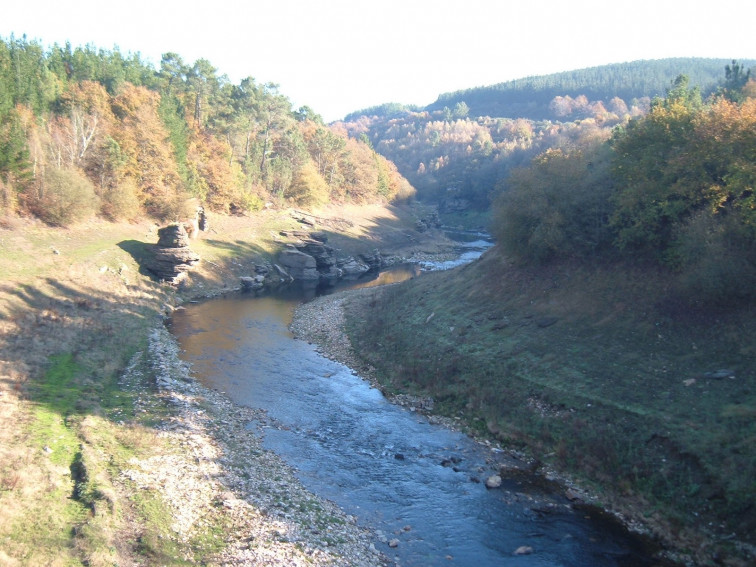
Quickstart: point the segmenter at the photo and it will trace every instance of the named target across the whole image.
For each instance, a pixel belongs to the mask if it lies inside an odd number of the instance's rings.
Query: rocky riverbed
[[[159,425],[161,438],[178,451],[162,452],[143,460],[133,459],[130,468],[122,473],[125,480],[142,487],[160,486],[162,495],[173,511],[171,528],[179,537],[188,539],[198,530],[221,517],[224,525],[224,548],[215,558],[215,565],[298,566],[337,566],[378,567],[387,563],[372,544],[373,534],[358,526],[353,518],[345,514],[335,505],[308,492],[295,477],[294,472],[275,454],[262,448],[261,440],[247,426],[251,421],[266,422],[266,416],[255,410],[234,405],[221,393],[204,388],[191,378],[190,369],[179,358],[179,350],[173,337],[164,329],[155,329],[150,336],[148,350],[135,356],[123,378],[125,389],[140,382],[144,375],[154,375],[160,394],[158,398],[168,411],[168,417]],[[145,396],[139,403],[154,403],[154,398]],[[144,406],[143,411],[157,411]]]
[[[348,336],[345,331],[345,320],[344,305],[348,298],[360,295],[375,296],[383,292],[381,287],[367,287],[319,297],[312,301],[302,304],[297,308],[290,328],[296,337],[314,344],[321,355],[350,367],[377,388],[382,389],[374,375],[375,369],[363,363],[356,357]],[[433,404],[432,400],[404,394],[392,396],[392,402],[412,409],[431,410]],[[430,420],[435,423],[442,423],[448,426],[455,425],[452,421],[439,416],[429,415]]]

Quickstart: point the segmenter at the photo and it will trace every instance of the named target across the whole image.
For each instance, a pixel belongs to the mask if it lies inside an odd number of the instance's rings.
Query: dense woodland
[[[269,204],[317,205],[330,201],[360,202],[411,196],[413,189],[392,164],[368,146],[324,125],[321,118],[305,107],[295,110],[274,84],[258,85],[252,77],[233,85],[205,59],[187,65],[176,53],[165,53],[157,71],[137,55],[86,47],[58,46],[45,50],[39,43],[11,37],[0,41],[0,213],[33,215],[52,225],[63,226],[98,214],[111,219],[130,219],[146,214],[166,221],[186,214],[190,198],[218,212],[241,213]]]
[[[684,75],[679,77],[665,98],[654,99],[647,115],[607,131],[598,131],[562,146],[549,148],[524,167],[514,170],[496,199],[494,229],[505,250],[526,261],[540,261],[568,257],[585,260],[617,258],[650,260],[677,271],[686,296],[706,302],[735,303],[754,296],[756,281],[756,84],[742,67],[736,63],[726,68],[726,81],[717,94],[704,101],[697,88],[690,88]]]
[[[420,197],[440,202],[450,210],[459,205],[488,209],[493,204],[492,230],[505,251],[526,262],[542,262],[564,257],[590,261],[615,259],[649,260],[677,271],[684,290],[699,301],[734,302],[753,296],[756,285],[756,137],[756,84],[744,64],[733,61],[722,66],[718,83],[707,95],[684,74],[677,75],[667,86],[665,96],[632,100],[631,104],[619,97],[593,101],[586,96],[556,95],[549,105],[570,121],[484,117],[470,118],[467,104],[460,100],[453,109],[412,111],[389,104],[376,113],[355,115],[345,126],[352,136],[365,139],[394,162],[418,190]],[[590,82],[585,92],[596,91]]]
[[[394,118],[408,112],[430,112],[443,111],[448,115],[458,104],[464,104],[470,117],[488,116],[492,117],[525,118],[532,120],[563,120],[566,116],[574,119],[587,109],[579,103],[568,106],[554,103],[555,99],[567,101],[576,99],[598,101],[607,107],[616,96],[632,106],[641,101],[665,95],[671,81],[680,74],[686,75],[692,86],[697,86],[705,97],[715,92],[721,83],[722,71],[730,61],[723,59],[685,58],[669,58],[657,60],[647,60],[619,63],[538,76],[531,76],[488,86],[482,86],[441,94],[435,102],[424,107],[390,103],[352,113],[344,119],[350,122],[364,115]],[[744,60],[739,63],[748,68],[756,64],[756,60]]]

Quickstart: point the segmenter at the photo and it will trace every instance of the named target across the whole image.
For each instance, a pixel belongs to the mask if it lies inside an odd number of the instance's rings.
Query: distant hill
[[[691,86],[698,86],[704,96],[714,91],[725,77],[725,67],[733,60],[706,58],[668,58],[657,60],[645,60],[613,64],[539,76],[532,76],[488,86],[478,87],[441,94],[435,102],[422,109],[432,112],[446,108],[452,109],[462,102],[468,107],[470,117],[488,116],[540,120],[557,118],[549,106],[556,96],[569,97],[586,96],[589,100],[607,103],[616,96],[631,104],[633,100],[665,95],[673,80],[680,74],[688,75]],[[363,115],[376,115],[388,118],[406,111],[418,111],[417,107],[405,107],[392,103],[352,113],[344,120],[349,121]],[[746,68],[756,67],[756,60],[737,60]]]

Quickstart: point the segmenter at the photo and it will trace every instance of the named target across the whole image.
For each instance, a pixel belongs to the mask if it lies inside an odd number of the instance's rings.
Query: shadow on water
[[[642,544],[628,535],[620,526],[574,506],[562,493],[552,492],[527,477],[507,478],[500,489],[486,490],[484,480],[497,472],[505,455],[475,443],[466,436],[431,424],[425,417],[389,403],[381,393],[344,366],[320,356],[312,345],[294,339],[288,328],[296,304],[322,293],[351,286],[364,287],[418,276],[418,266],[406,266],[396,272],[386,271],[361,281],[344,283],[332,289],[289,290],[281,296],[255,297],[238,295],[194,305],[175,314],[172,327],[196,376],[207,386],[225,392],[235,403],[265,410],[266,420],[248,424],[262,436],[266,444],[294,467],[303,483],[314,492],[337,503],[362,524],[386,535],[375,546],[405,566],[463,565],[476,567],[492,565],[646,567],[657,564],[644,553]],[[391,549],[386,542],[395,539],[399,546]]]

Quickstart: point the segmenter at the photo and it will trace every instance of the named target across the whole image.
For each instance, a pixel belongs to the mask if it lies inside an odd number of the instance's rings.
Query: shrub
[[[62,168],[49,168],[44,174],[38,185],[37,190],[27,199],[30,210],[39,218],[46,223],[55,226],[67,226],[93,216],[99,208],[99,199],[96,194],[92,183],[79,170]]]
[[[416,190],[404,177],[399,180],[397,192],[394,198],[394,202],[409,202],[413,200],[416,194]]]
[[[557,256],[588,257],[609,246],[610,236],[608,225],[609,201],[612,185],[608,169],[609,157],[608,148],[598,140],[573,150],[551,149],[534,159],[528,167],[514,170],[508,180],[508,187],[498,198],[495,204],[492,231],[506,251],[524,260],[542,262]]]
[[[239,194],[239,203],[236,208],[244,212],[252,212],[261,210],[265,204],[262,198],[256,193],[252,191],[242,190]]]
[[[140,215],[141,207],[139,197],[139,190],[135,182],[131,179],[127,177],[119,186],[107,189],[102,195],[102,203],[101,210],[103,215],[112,220],[131,220],[136,218]]]
[[[289,187],[284,191],[284,197],[289,201],[301,206],[317,206],[322,205],[328,202],[329,194],[329,187],[317,170],[317,169],[311,161],[304,164]]]
[[[151,216],[162,221],[168,221],[181,219],[194,214],[187,207],[186,202],[189,197],[189,195],[182,191],[171,190],[165,187],[161,187],[160,189],[149,194],[145,202],[145,208]]]
[[[682,293],[692,300],[716,304],[732,304],[756,297],[756,237],[753,230],[739,220],[735,215],[719,214],[704,211],[692,216],[683,227],[677,231],[673,249],[675,254],[670,260],[679,267],[679,277]]]

